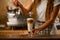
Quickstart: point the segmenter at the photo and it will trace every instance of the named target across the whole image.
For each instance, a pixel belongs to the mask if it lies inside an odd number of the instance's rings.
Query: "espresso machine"
[[[8,20],[7,25],[13,29],[14,26],[18,26],[18,22],[17,18],[20,13],[20,9],[15,8],[11,9],[13,8],[9,8],[7,11],[7,16]]]

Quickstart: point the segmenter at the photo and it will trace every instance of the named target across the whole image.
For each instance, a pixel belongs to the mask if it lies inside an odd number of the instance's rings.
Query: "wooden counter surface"
[[[60,39],[60,35],[38,35],[36,34],[32,36],[33,37],[28,36],[28,34],[27,30],[1,30],[0,33],[0,39]]]

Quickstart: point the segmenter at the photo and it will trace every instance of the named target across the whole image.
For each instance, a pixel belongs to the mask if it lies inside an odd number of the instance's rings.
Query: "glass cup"
[[[33,27],[34,23],[33,18],[27,18],[27,27],[29,35],[32,36],[33,33],[32,32]]]

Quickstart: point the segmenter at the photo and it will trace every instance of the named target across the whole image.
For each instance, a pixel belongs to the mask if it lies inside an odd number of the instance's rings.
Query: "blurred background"
[[[0,25],[5,25],[7,28],[7,20],[8,22],[7,13],[7,8],[6,10],[7,5],[10,5],[8,6],[13,5],[12,2],[12,0],[0,0]],[[31,1],[32,0],[26,1],[28,0],[18,0],[22,3],[20,4],[24,4],[24,6],[28,5]],[[59,10],[58,19],[60,18],[60,12]],[[26,4],[26,2],[27,2],[27,3]]]

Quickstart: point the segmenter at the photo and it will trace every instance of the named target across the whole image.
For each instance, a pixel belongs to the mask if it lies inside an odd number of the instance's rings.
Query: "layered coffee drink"
[[[28,32],[31,32],[33,28],[33,24],[34,24],[33,18],[27,18],[27,26]]]

